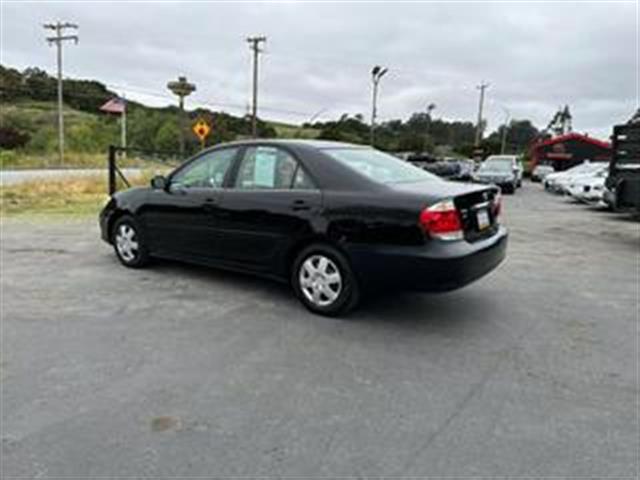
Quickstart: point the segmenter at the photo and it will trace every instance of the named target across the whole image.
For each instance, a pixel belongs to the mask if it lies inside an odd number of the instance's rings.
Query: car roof
[[[358,149],[371,148],[367,145],[355,144],[350,143],[326,140],[296,139],[284,139],[265,138],[261,139],[251,139],[239,140],[217,145],[215,147],[237,145],[250,145],[255,144],[266,145],[280,145],[298,147],[309,147],[323,150],[327,149],[346,148],[360,148]]]

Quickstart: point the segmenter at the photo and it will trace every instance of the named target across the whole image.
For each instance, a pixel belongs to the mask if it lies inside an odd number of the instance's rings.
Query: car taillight
[[[421,212],[419,221],[424,231],[432,237],[444,240],[459,240],[464,238],[460,215],[452,200],[445,200],[426,208]]]
[[[497,221],[502,212],[502,196],[499,192],[494,199],[493,204],[493,211],[494,217]]]

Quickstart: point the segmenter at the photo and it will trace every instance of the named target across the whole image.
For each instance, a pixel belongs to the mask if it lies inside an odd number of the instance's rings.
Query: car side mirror
[[[158,176],[154,176],[151,180],[151,186],[153,189],[162,190],[166,190],[168,185],[168,181],[167,178],[161,175],[156,175]]]

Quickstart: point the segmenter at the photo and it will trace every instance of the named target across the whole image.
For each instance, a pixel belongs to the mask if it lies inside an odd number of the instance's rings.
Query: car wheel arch
[[[110,217],[107,225],[108,237],[112,242],[113,234],[113,229],[119,219],[125,216],[130,216],[135,218],[135,215],[130,211],[126,209],[116,209]]]
[[[315,235],[309,236],[299,240],[288,249],[284,259],[285,263],[284,264],[283,273],[289,278],[290,278],[296,257],[306,248],[315,244],[326,245],[337,250],[349,260],[348,254],[340,244],[324,235],[317,234]]]

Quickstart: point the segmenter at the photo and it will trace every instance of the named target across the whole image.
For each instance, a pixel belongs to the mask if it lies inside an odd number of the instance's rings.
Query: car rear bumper
[[[388,287],[394,289],[439,292],[460,288],[480,278],[495,269],[506,257],[508,234],[504,227],[500,227],[496,234],[488,238],[471,243],[464,241],[447,242],[435,240],[424,246],[406,247],[372,246],[352,246],[347,249],[355,271],[364,287]]]

